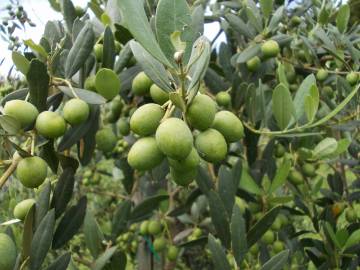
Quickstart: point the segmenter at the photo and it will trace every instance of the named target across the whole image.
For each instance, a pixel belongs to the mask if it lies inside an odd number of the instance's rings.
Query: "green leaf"
[[[55,187],[54,193],[52,199],[51,206],[56,209],[55,210],[55,216],[56,218],[60,216],[66,209],[66,207],[70,200],[72,196],[74,185],[75,180],[74,175],[74,170],[70,167],[66,167],[63,171],[58,180]]]
[[[13,51],[12,54],[12,60],[15,65],[17,69],[18,70],[25,75],[26,75],[29,69],[30,65],[30,63],[26,57],[19,53],[15,51]]]
[[[95,36],[92,27],[91,23],[87,22],[78,35],[67,57],[65,65],[65,77],[69,79],[84,65],[89,56],[93,50],[95,40]]]
[[[325,222],[324,227],[324,229],[332,241],[335,246],[340,249],[341,247],[341,246],[337,239],[334,231],[329,222]]]
[[[313,121],[318,110],[319,102],[319,92],[317,87],[315,84],[311,86],[310,91],[310,95],[306,96],[305,99],[304,105],[305,109],[305,112],[309,123],[313,122]]]
[[[24,44],[30,48],[34,53],[44,58],[46,58],[48,55],[46,51],[42,46],[37,44],[31,39],[26,39],[28,40],[24,40]]]
[[[232,29],[233,29],[240,34],[243,35],[248,38],[252,38],[256,35],[253,33],[252,33],[247,25],[240,17],[235,15],[231,13],[227,13],[226,15],[225,13],[225,18],[228,22]]]
[[[95,262],[93,267],[90,268],[93,270],[99,270],[103,269],[108,262],[114,254],[117,248],[118,247],[114,246],[106,250]]]
[[[186,105],[181,95],[177,92],[170,92],[169,94],[169,98],[173,104],[183,112],[185,112],[186,108]]]
[[[268,26],[269,31],[273,31],[274,29],[278,28],[280,22],[283,20],[284,16],[284,12],[285,8],[284,6],[280,6],[274,13],[273,16],[272,16]],[[267,0],[262,0],[265,1]]]
[[[212,256],[211,257],[213,261],[215,269],[216,270],[231,270],[231,267],[228,261],[225,253],[220,243],[215,239],[213,235],[209,234],[208,239],[208,245]]]
[[[296,119],[297,120],[299,121],[303,115],[304,115],[305,111],[304,105],[306,96],[311,95],[310,92],[312,86],[316,84],[316,80],[315,75],[311,74],[304,79],[298,89],[295,95],[293,104],[294,104]],[[294,121],[291,121],[291,123],[295,123],[295,119]]]
[[[320,158],[318,159],[324,158],[336,151],[337,149],[338,144],[336,139],[332,138],[325,138],[316,145],[313,151],[313,156],[316,158]]]
[[[218,177],[218,189],[219,195],[224,204],[229,216],[232,214],[233,208],[235,202],[235,198],[237,190],[237,186],[235,186],[235,184],[233,180],[233,175],[231,170],[227,167],[223,165],[222,165],[219,170]]]
[[[170,80],[167,75],[168,74],[165,69],[163,65],[147,52],[138,42],[134,41],[130,41],[130,47],[137,61],[141,66],[144,71],[149,77],[152,81],[162,89],[169,92],[174,91],[170,84]]]
[[[54,173],[56,174],[57,172],[59,161],[57,154],[54,147],[54,143],[53,140],[49,140],[48,142],[40,147],[40,151],[39,156],[45,160],[53,172]]]
[[[33,59],[30,63],[30,67],[28,72],[26,76],[28,82],[30,97],[30,102],[35,106],[36,106],[40,113],[46,109],[46,103],[48,95],[49,81],[50,79],[48,74],[46,65],[37,59]]]
[[[237,265],[241,265],[242,262],[248,250],[247,246],[246,231],[246,226],[245,221],[242,215],[240,208],[235,204],[233,208],[233,210],[230,227],[231,231],[231,237],[232,249],[234,257],[236,261]]]
[[[114,213],[112,221],[112,236],[114,239],[123,232],[126,228],[131,212],[131,205],[132,207],[131,201],[127,200],[122,202],[121,202]]]
[[[256,44],[248,47],[237,55],[236,63],[244,63],[253,57],[258,55],[260,52],[261,46],[258,44]]]
[[[154,57],[162,63],[169,67],[172,67],[172,65],[168,60],[162,51],[156,40],[152,30],[148,21],[144,10],[143,1],[139,0],[118,0],[118,6],[125,24],[131,33],[138,42]]]
[[[226,209],[222,201],[219,196],[215,191],[211,190],[206,194],[209,202],[210,214],[212,221],[218,236],[221,240],[223,244],[225,247],[229,247],[231,239],[230,238],[229,215],[228,217]]]
[[[346,249],[351,247],[360,243],[360,229],[357,230],[352,233],[351,234],[348,238],[343,248],[343,250],[347,250]]]
[[[262,32],[263,28],[261,18],[261,16],[256,16],[252,9],[248,7],[245,8],[246,14],[250,23],[259,33]]]
[[[21,127],[20,123],[14,118],[8,115],[0,115],[0,125],[2,129],[10,135],[16,135],[20,131]]]
[[[68,32],[71,33],[73,26],[73,24],[76,18],[77,17],[75,8],[71,0],[61,0],[60,3],[61,11],[63,15],[67,28]]]
[[[249,248],[257,242],[263,235],[267,230],[269,230],[272,224],[276,218],[279,212],[281,207],[274,207],[269,211],[260,219],[258,220],[256,224],[251,227],[247,235],[247,239],[248,247]]]
[[[67,270],[70,262],[71,257],[70,253],[65,253],[54,261],[50,266],[45,269],[47,270]]]
[[[284,268],[285,264],[286,264],[290,254],[289,250],[284,250],[277,254],[266,262],[262,267],[260,270],[279,270]]]
[[[163,52],[170,62],[174,63],[174,54],[176,50],[172,42],[171,37],[175,32],[179,32],[180,36],[184,30],[188,30],[191,23],[191,16],[189,7],[186,0],[160,0],[157,5],[155,21],[156,31],[158,42]],[[187,42],[187,48],[191,49],[192,45],[190,40],[184,40],[182,37],[182,41]]]
[[[115,50],[115,41],[114,36],[110,27],[111,26],[106,26],[104,34],[103,43],[103,56],[102,67],[105,68],[113,69],[114,67],[116,53]]]
[[[243,168],[242,172],[239,185],[240,188],[248,192],[260,195],[262,192],[258,185],[257,184],[245,168],[244,170]]]
[[[341,33],[344,33],[347,29],[348,24],[350,17],[350,7],[348,4],[344,4],[346,5],[342,5],[339,9],[336,18],[336,23],[337,27]]]
[[[87,103],[90,104],[101,105],[106,103],[106,99],[102,96],[92,91],[91,91],[84,89],[77,88],[73,88],[73,92],[69,87],[65,86],[59,86],[58,89],[60,90],[66,95],[72,98],[76,98],[75,97],[73,93],[74,91],[77,96],[77,97],[83,100]]]
[[[161,202],[168,199],[170,197],[167,195],[154,195],[156,196],[149,197],[144,200],[140,203],[134,207],[129,218],[130,220],[134,222],[136,221],[140,221],[150,216],[154,210],[158,208]]]
[[[37,228],[49,210],[50,202],[51,189],[51,185],[50,181],[46,181],[42,186],[42,188],[37,200],[36,199],[36,204],[35,223],[35,228]]]
[[[339,139],[341,140],[337,141],[337,147],[335,151],[329,155],[329,158],[334,158],[343,153],[347,150],[351,143],[352,142],[348,139]]]
[[[289,90],[284,84],[280,83],[274,90],[273,92],[272,99],[272,108],[274,116],[277,122],[280,129],[283,130],[287,127],[294,113],[294,106],[293,104],[291,95]]]
[[[55,213],[52,209],[42,220],[34,234],[31,244],[30,257],[29,265],[30,270],[36,270],[40,269],[50,248],[53,237],[54,228],[55,224]]]
[[[343,229],[339,229],[336,233],[336,238],[339,243],[341,247],[343,247],[348,239],[349,235],[348,231],[344,228]]]
[[[130,43],[126,43],[126,44],[121,50],[119,56],[116,61],[114,71],[118,74],[120,74],[127,65],[132,57],[133,56],[132,51],[130,47]],[[147,51],[146,53],[148,54]],[[141,46],[140,44],[139,46]]]
[[[187,67],[189,77],[190,75],[191,81],[187,87],[187,91],[189,91],[202,80],[205,75],[210,60],[211,50],[211,45],[209,41],[206,37],[202,36],[195,41],[193,46],[191,55]]]
[[[77,205],[72,207],[66,212],[58,225],[54,235],[54,240],[53,238],[52,245],[53,249],[57,249],[61,247],[66,243],[76,234],[83,223],[85,217],[87,201],[86,197],[82,197],[79,201]]]
[[[89,250],[94,259],[95,259],[99,256],[102,251],[103,246],[102,245],[102,241],[105,239],[103,234],[95,218],[92,213],[88,210],[87,211],[84,222],[84,227],[83,229],[85,238],[85,242],[86,246]]]
[[[285,68],[283,64],[279,62],[278,65],[277,71],[277,75],[279,79],[279,82],[283,84],[287,87],[289,87],[289,85],[286,77]]]
[[[37,213],[36,205],[32,205],[27,214],[24,221],[24,225],[22,239],[22,251],[21,255],[23,260],[27,259],[30,256],[32,239],[33,239],[33,233],[35,230],[35,209]]]
[[[288,175],[290,171],[292,165],[290,160],[286,159],[285,159],[281,165],[280,168],[277,169],[275,176],[271,183],[271,185],[269,189],[269,193],[275,192],[275,191],[285,183]]]
[[[262,12],[262,13],[267,21],[270,17],[273,9],[273,0],[260,0],[260,5]]]

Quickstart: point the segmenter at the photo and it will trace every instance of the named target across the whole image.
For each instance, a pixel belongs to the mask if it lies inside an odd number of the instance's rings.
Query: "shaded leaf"
[[[103,52],[102,67],[105,68],[113,69],[115,60],[115,41],[114,36],[110,27],[111,26],[107,26],[105,29],[103,41]]]
[[[68,266],[70,262],[71,257],[70,253],[66,253],[56,259],[50,266],[45,269],[47,270],[64,270],[68,269]]]
[[[77,97],[83,100],[87,103],[90,104],[99,105],[104,104],[106,103],[106,99],[102,96],[92,91],[86,90],[87,89],[74,88],[73,87],[73,91],[67,86],[59,86],[58,89],[60,90],[66,95],[70,97],[75,98],[75,97],[73,93],[74,90],[75,94],[76,92]]]
[[[231,244],[234,257],[238,265],[241,265],[242,261],[244,258],[248,250],[247,246],[246,231],[246,225],[240,209],[237,205],[234,205],[233,210],[230,227],[231,233]]]
[[[114,213],[112,221],[112,236],[114,239],[125,230],[131,213],[131,201],[127,200],[122,202],[121,202]]]
[[[17,135],[21,128],[21,124],[14,118],[8,115],[0,115],[0,125],[2,129],[10,135]]]
[[[86,246],[90,251],[91,255],[96,259],[100,254],[102,250],[102,241],[104,240],[104,236],[95,218],[92,213],[88,210],[87,211],[84,222],[84,227],[83,229],[85,238],[85,242]]]
[[[284,250],[274,256],[262,266],[261,270],[276,270],[283,269],[283,268],[287,262],[287,261],[289,257],[289,250]]]
[[[106,250],[95,262],[93,267],[90,268],[93,270],[99,270],[103,269],[108,262],[114,254],[117,248],[118,247],[114,246]]]
[[[25,75],[26,75],[29,69],[30,65],[30,63],[26,57],[19,53],[15,51],[13,51],[12,54],[12,60],[15,65],[17,69],[18,70]]]
[[[343,4],[339,9],[336,18],[336,25],[340,32],[343,33],[347,30],[347,26],[350,18],[350,6],[347,4]]]
[[[23,260],[29,257],[30,256],[32,239],[33,239],[33,233],[35,230],[35,209],[37,213],[37,208],[34,204],[29,210],[25,218],[22,239],[22,251],[21,255]]]
[[[212,256],[211,257],[213,261],[215,269],[218,270],[231,270],[231,268],[229,262],[228,263],[227,258],[222,246],[221,245],[211,234],[209,234],[208,241],[208,246],[210,250]]]
[[[281,83],[274,89],[272,97],[272,108],[274,116],[277,122],[279,127],[281,130],[285,129],[288,125],[294,113],[294,107],[289,89],[283,84]]]
[[[281,165],[277,170],[274,178],[271,183],[269,190],[269,193],[275,192],[278,188],[282,186],[286,181],[292,165],[290,160],[286,159],[285,158],[283,162]]]
[[[169,195],[154,195],[156,196],[149,197],[142,201],[142,202],[135,206],[130,215],[129,219],[134,222],[136,221],[140,221],[150,216],[154,210],[158,208],[161,202],[168,199]]]

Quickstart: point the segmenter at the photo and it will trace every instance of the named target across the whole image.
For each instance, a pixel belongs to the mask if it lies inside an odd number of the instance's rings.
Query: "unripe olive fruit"
[[[179,250],[176,246],[172,245],[168,247],[167,252],[167,259],[170,261],[175,261],[177,258],[179,251]]]
[[[276,231],[280,230],[282,226],[282,222],[280,217],[276,217],[276,218],[271,226],[271,229],[275,231]]]
[[[129,135],[130,131],[130,125],[128,121],[124,118],[120,118],[117,124],[118,130],[119,131],[121,135],[125,136]]]
[[[96,92],[95,80],[96,76],[94,75],[92,75],[87,78],[86,79],[84,83],[84,88],[87,90],[91,91]]]
[[[208,129],[202,132],[196,137],[195,142],[195,146],[200,156],[205,160],[212,163],[216,163],[226,158],[227,150],[227,146],[226,141],[222,134],[218,131],[214,129]]]
[[[249,71],[254,72],[258,70],[260,68],[261,62],[260,58],[257,56],[255,56],[246,61],[246,66]]]
[[[298,26],[301,22],[301,18],[298,16],[293,16],[290,21],[290,24],[293,26]]]
[[[291,86],[289,87],[291,92],[296,92],[298,90],[299,86],[298,84],[294,83],[289,85]]]
[[[159,148],[164,154],[170,158],[180,160],[186,158],[190,153],[193,147],[193,137],[191,132],[185,122],[177,118],[169,118],[162,122],[159,126],[156,132],[156,141]]]
[[[6,234],[4,233],[0,233],[0,269],[3,270],[13,270],[14,267],[16,262],[17,252],[15,244],[11,238]]]
[[[269,231],[266,231],[264,235],[261,238],[261,239],[265,244],[269,244],[268,245],[273,243],[275,239],[275,235],[273,231],[271,230],[267,230]]]
[[[151,87],[153,83],[149,77],[143,72],[140,72],[140,73],[136,75],[132,82],[132,91],[134,95],[141,96],[145,95],[150,92],[150,87]]]
[[[158,146],[154,137],[145,137],[141,138],[134,143],[129,151],[128,155],[128,159],[129,165],[135,169],[142,171],[148,170],[152,169],[158,165],[163,161],[164,157],[163,153],[159,150]]]
[[[304,181],[304,179],[301,173],[295,169],[292,169],[289,173],[288,178],[292,184],[293,183],[295,185],[299,185],[303,183]]]
[[[251,246],[250,249],[250,253],[253,255],[258,255],[259,251],[259,245],[257,244],[255,244]]]
[[[138,108],[132,115],[130,119],[130,127],[133,132],[141,136],[146,136],[151,135],[155,133],[158,126],[165,113],[164,109],[160,105],[153,103],[148,103]]]
[[[279,44],[275,41],[273,40],[269,40],[262,44],[261,49],[262,52],[265,58],[268,58],[275,57],[279,54],[280,50]]]
[[[358,218],[357,214],[355,210],[356,209],[350,208],[349,208],[345,210],[345,216],[346,220],[350,223],[356,222],[356,221]]]
[[[169,94],[165,91],[163,90],[155,84],[153,84],[150,88],[150,95],[154,102],[158,104],[162,105],[169,100]]]
[[[158,252],[163,251],[166,247],[166,239],[163,237],[158,237],[160,238],[156,238],[153,243],[154,249],[154,250]]]
[[[29,210],[36,202],[34,199],[27,199],[18,203],[15,207],[13,213],[15,218],[22,220],[24,220]]]
[[[170,167],[170,174],[173,181],[178,185],[183,186],[187,186],[196,178],[197,174],[197,169],[189,169],[185,171],[186,170],[177,170]]]
[[[155,235],[159,234],[162,230],[162,226],[160,222],[156,220],[151,220],[148,225],[148,233],[151,235]]]
[[[228,107],[230,104],[231,106],[231,95],[226,91],[221,91],[217,93],[215,98],[217,103],[219,106]]]
[[[6,103],[4,107],[4,114],[12,117],[18,121],[20,123],[21,127],[25,127],[33,123],[37,117],[39,113],[36,107],[32,104],[26,101],[20,100],[11,100],[7,102]]]
[[[314,165],[309,163],[304,163],[301,168],[301,170],[304,175],[308,177],[314,177],[316,174],[316,169]]]
[[[88,118],[90,110],[88,104],[84,101],[78,98],[73,98],[65,103],[63,110],[64,119],[70,124],[73,125],[77,125],[82,123],[86,121]]]
[[[115,42],[115,50],[116,54],[120,53],[120,52],[122,48],[122,46],[120,42],[116,41]]]
[[[95,139],[98,150],[99,150],[106,153],[112,151],[116,145],[117,141],[117,138],[113,132],[110,128],[103,128],[105,129],[100,129],[96,134]]]
[[[123,103],[121,98],[119,97],[121,96],[118,96],[114,98],[111,103],[111,112],[118,118],[120,115],[123,107]]]
[[[141,235],[146,235],[148,234],[148,230],[149,222],[147,219],[146,221],[144,221],[141,223],[139,231]]]
[[[334,91],[332,87],[330,86],[325,86],[322,88],[322,92],[330,99],[332,99],[334,96]]]
[[[101,95],[108,100],[112,99],[119,94],[120,89],[121,85],[120,80],[118,76],[113,70],[105,68],[101,68],[97,73],[95,79],[95,83],[96,91]]]
[[[272,246],[274,252],[277,253],[278,253],[284,250],[284,243],[278,240],[274,242]]]
[[[188,170],[196,168],[199,164],[200,162],[200,158],[198,153],[196,149],[194,148],[193,147],[190,153],[186,158],[182,160],[178,160],[169,158],[169,165],[176,170],[180,171],[183,170]]]
[[[77,17],[81,17],[85,14],[85,10],[81,7],[80,6],[76,6],[75,8],[75,12]]]
[[[103,44],[98,44],[100,43],[96,44],[95,43],[94,50],[95,56],[97,61],[100,62],[102,61],[103,57]]]
[[[285,147],[281,144],[280,143],[276,145],[274,151],[274,156],[278,158],[279,158],[283,157],[286,151]]]
[[[324,69],[319,69],[316,74],[316,79],[319,81],[324,81],[328,76],[328,71]]]
[[[356,72],[351,72],[347,74],[346,79],[348,83],[352,86],[356,84],[358,82],[359,76]]]
[[[63,117],[58,114],[58,113],[50,111],[43,111],[37,116],[35,127],[39,134],[47,138],[57,138],[65,134],[66,128],[66,123]]]
[[[240,140],[244,135],[244,129],[242,124],[240,120],[236,115],[229,111],[221,111],[217,113],[216,112],[215,118],[213,122],[212,128],[217,130],[218,131],[223,135],[227,142],[231,143]]]
[[[16,175],[17,177],[24,186],[30,188],[36,188],[40,186],[44,181],[47,175],[47,164],[43,159],[39,157],[34,156],[32,157],[27,157],[23,159],[18,163],[16,171]]]
[[[195,128],[200,130],[204,130],[210,127],[213,122],[215,116],[216,110],[216,104],[209,96],[202,94],[198,94],[192,101],[188,107],[186,114],[186,118],[189,124]]]

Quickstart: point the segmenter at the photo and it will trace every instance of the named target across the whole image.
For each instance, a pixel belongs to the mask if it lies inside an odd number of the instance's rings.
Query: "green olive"
[[[217,113],[216,112],[215,118],[213,122],[212,128],[216,129],[218,131],[223,135],[227,142],[232,143],[230,142],[235,142],[241,139],[244,135],[244,129],[242,124],[240,120],[236,115],[231,112],[227,111],[221,111]]]
[[[160,238],[156,238],[153,243],[154,249],[155,251],[159,252],[163,251],[166,247],[166,243],[167,243],[165,238],[163,237],[158,237]]]
[[[158,235],[162,230],[162,226],[160,222],[156,220],[151,220],[153,221],[149,221],[148,228],[148,233],[151,235]]]
[[[328,71],[324,69],[319,69],[316,74],[316,79],[319,81],[324,81],[328,76]]]
[[[179,251],[179,250],[176,246],[172,245],[168,247],[167,252],[167,259],[170,261],[176,261]]]
[[[95,43],[94,50],[95,56],[98,62],[102,62],[103,56],[103,44],[98,44],[100,43],[96,44]]]
[[[246,61],[246,66],[249,71],[253,72],[257,71],[260,67],[261,65],[261,61],[259,57],[257,56],[255,56]]]
[[[103,152],[107,153],[112,151],[116,145],[117,141],[117,138],[111,128],[105,128],[98,131],[97,132],[95,138],[97,149]]]
[[[358,82],[359,78],[359,77],[358,73],[354,72],[351,72],[347,74],[346,79],[348,83],[352,86],[356,84]]]
[[[32,199],[27,199],[20,202],[15,206],[13,213],[15,218],[22,220],[24,220],[27,214],[30,209],[36,202],[35,200],[31,198]]]
[[[162,105],[169,100],[169,94],[165,91],[163,90],[155,84],[153,84],[150,88],[150,95],[154,102],[158,104]]]
[[[130,125],[128,121],[124,118],[120,118],[118,122],[117,121],[117,125],[118,131],[119,131],[121,135],[125,136],[129,135],[130,131]]]
[[[273,243],[275,239],[275,235],[273,231],[271,230],[267,230],[269,231],[266,231],[264,235],[261,238],[261,239],[264,243],[269,245]]]
[[[77,125],[82,123],[86,121],[88,118],[90,111],[88,104],[84,101],[80,99],[76,98],[74,98],[65,103],[63,110],[64,119],[70,124],[73,125]]]
[[[59,136],[65,135],[64,134],[66,130],[66,123],[63,117],[58,114],[58,113],[50,111],[44,111],[39,114],[36,120],[36,122],[35,127],[39,134],[47,138],[52,138],[50,139],[61,137]]]
[[[261,49],[262,52],[265,58],[270,58],[275,57],[279,54],[280,50],[279,44],[275,41],[273,40],[269,40],[262,44]]]
[[[92,75],[87,78],[86,79],[84,83],[84,88],[87,90],[91,91],[96,92],[96,88],[95,83],[96,76],[94,75]]]
[[[17,255],[17,251],[16,246],[14,242],[8,235],[4,233],[0,233],[0,269],[3,270],[13,270],[14,267],[16,262]]]
[[[293,183],[295,185],[299,185],[303,183],[304,181],[304,179],[301,173],[295,169],[292,169],[289,173],[288,178],[292,184]]]
[[[4,107],[4,114],[12,117],[20,123],[21,127],[26,127],[33,123],[37,117],[39,113],[36,107],[32,104],[26,101],[20,100],[11,100],[7,102],[6,103]]]
[[[155,133],[158,126],[165,113],[164,109],[159,105],[154,103],[150,103],[142,106],[137,109],[132,115],[130,119],[130,127],[133,132],[141,136],[146,136],[151,135]]]
[[[215,98],[218,105],[220,106],[227,107],[231,105],[231,95],[226,91],[221,91],[217,93]]]
[[[197,169],[189,169],[185,171],[183,170],[177,170],[170,167],[170,173],[172,180],[178,185],[187,187],[196,177],[197,175]]]
[[[200,161],[200,158],[198,153],[195,148],[192,148],[191,152],[190,153],[185,159],[179,160],[169,158],[169,165],[176,170],[180,171],[183,170],[190,170],[195,168],[199,165]]]
[[[215,116],[216,110],[216,104],[209,96],[202,94],[198,94],[192,101],[188,107],[186,113],[186,118],[189,124],[195,128],[199,130],[204,130],[210,127],[213,122]]]
[[[43,159],[39,157],[34,156],[32,157],[28,157],[23,159],[18,163],[16,171],[16,175],[17,177],[24,186],[30,188],[36,188],[40,186],[44,181],[47,176],[47,164]]]
[[[216,163],[221,161],[226,158],[227,152],[227,146],[226,141],[222,134],[218,131],[214,129],[208,129],[200,133],[196,138],[195,142],[195,146],[200,156],[205,160],[212,163]]]
[[[95,79],[95,83],[96,91],[105,98],[105,99],[110,100],[117,96],[120,92],[121,84],[120,80],[118,76],[113,70],[105,68],[101,68],[97,73]]]
[[[136,75],[132,82],[132,91],[134,95],[141,96],[148,94],[153,83],[149,77],[143,72],[140,72],[140,73]]]

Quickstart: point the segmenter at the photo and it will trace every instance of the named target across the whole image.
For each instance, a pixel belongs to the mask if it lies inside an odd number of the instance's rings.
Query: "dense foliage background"
[[[360,264],[360,180],[359,176],[360,140],[359,132],[360,100],[360,34],[358,0],[343,4],[336,1],[305,0],[300,2],[275,0],[213,1],[157,0],[90,0],[85,8],[75,7],[70,0],[49,0],[52,8],[62,14],[64,20],[47,22],[43,36],[39,42],[30,39],[22,41],[13,33],[16,28],[32,27],[33,23],[20,3],[14,2],[6,8],[7,14],[0,27],[2,37],[8,41],[14,66],[0,89],[0,203],[0,270],[21,269],[222,269],[358,269]],[[213,41],[203,37],[204,24],[218,22],[221,28]],[[219,36],[225,36],[227,42],[217,43]]]

